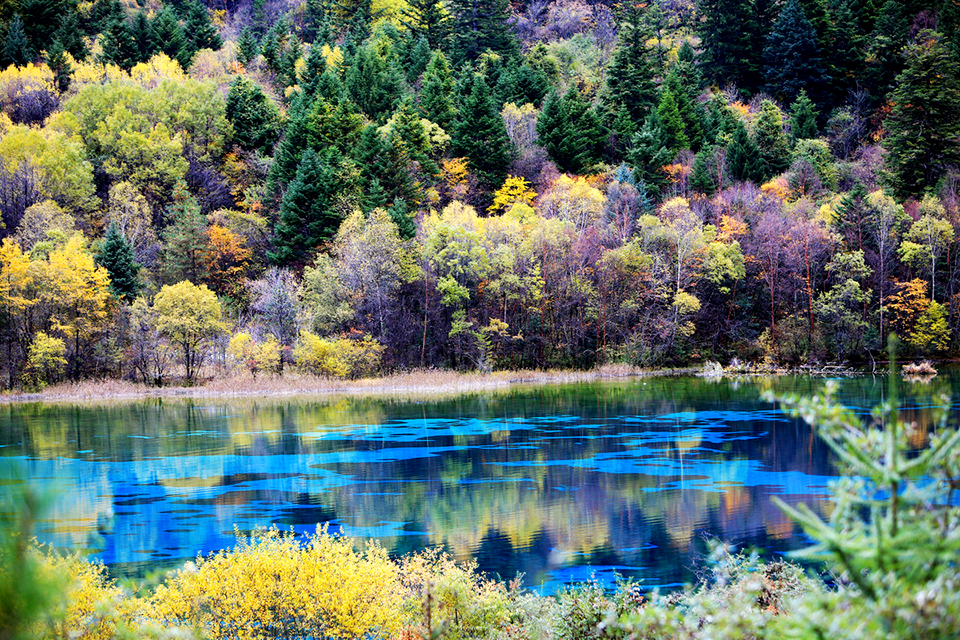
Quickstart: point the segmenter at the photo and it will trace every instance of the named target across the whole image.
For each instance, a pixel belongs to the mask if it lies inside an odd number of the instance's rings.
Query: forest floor
[[[606,365],[592,370],[508,370],[485,373],[431,369],[397,373],[383,377],[354,380],[341,380],[290,372],[279,375],[259,375],[255,377],[245,373],[203,380],[193,386],[170,386],[156,387],[119,379],[87,380],[75,383],[61,383],[34,393],[0,393],[0,403],[37,402],[73,402],[92,403],[159,398],[276,397],[293,396],[379,396],[413,400],[426,400],[474,392],[509,390],[518,386],[586,382],[607,379],[695,375],[701,372],[701,367],[651,370],[627,365]]]

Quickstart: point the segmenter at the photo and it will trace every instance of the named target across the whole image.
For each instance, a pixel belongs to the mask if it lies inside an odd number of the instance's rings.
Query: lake
[[[426,401],[347,397],[186,400],[157,399],[104,405],[14,404],[0,407],[0,484],[26,482],[51,496],[47,519],[40,523],[37,538],[56,547],[81,550],[109,565],[114,575],[138,575],[234,545],[235,535],[270,525],[312,533],[319,522],[344,535],[377,540],[395,554],[441,544],[459,559],[476,558],[481,569],[509,578],[522,571],[525,584],[549,593],[566,583],[595,579],[610,586],[616,574],[641,580],[644,588],[670,588],[694,579],[710,538],[775,554],[807,545],[804,535],[769,501],[772,495],[823,510],[835,471],[831,454],[810,428],[759,399],[763,389],[809,394],[821,388],[824,381],[797,376],[755,381],[667,378],[527,387]],[[930,394],[955,391],[957,377],[940,376],[932,385],[901,383],[901,398],[911,418],[928,430],[931,418]],[[881,398],[887,380],[870,376],[840,380],[841,400],[865,412]]]

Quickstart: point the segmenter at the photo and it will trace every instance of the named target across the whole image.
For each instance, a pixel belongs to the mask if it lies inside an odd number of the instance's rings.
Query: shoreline
[[[268,398],[306,396],[332,397],[341,396],[364,396],[397,397],[411,400],[433,398],[489,390],[504,390],[527,385],[549,385],[619,379],[694,376],[701,372],[701,367],[646,369],[625,365],[607,365],[596,370],[509,370],[486,373],[445,370],[415,370],[381,377],[356,380],[339,380],[291,372],[281,375],[258,376],[240,375],[212,379],[194,387],[178,386],[153,387],[140,383],[114,379],[87,380],[76,383],[61,383],[34,393],[5,393],[0,396],[0,405],[40,403],[74,403],[91,404],[161,399]]]

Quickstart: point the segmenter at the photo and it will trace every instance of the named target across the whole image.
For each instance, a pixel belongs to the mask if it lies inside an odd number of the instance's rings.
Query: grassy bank
[[[387,396],[414,399],[428,399],[470,392],[508,389],[522,385],[557,384],[634,377],[649,377],[696,374],[700,368],[647,370],[627,365],[608,365],[593,370],[538,370],[498,371],[487,373],[429,369],[399,373],[383,377],[354,380],[335,379],[294,372],[277,375],[260,375],[255,378],[245,373],[206,380],[195,386],[176,386],[154,387],[128,381],[112,379],[82,381],[77,383],[61,383],[36,393],[11,393],[0,396],[0,402],[93,402],[155,398],[193,398],[331,395],[362,395]]]

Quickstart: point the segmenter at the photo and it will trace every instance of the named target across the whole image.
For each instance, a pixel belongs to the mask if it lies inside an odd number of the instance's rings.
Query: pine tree
[[[427,38],[422,34],[417,40],[408,57],[408,63],[406,67],[406,78],[409,84],[413,84],[425,70],[431,58],[431,52]]]
[[[944,0],[942,8],[940,12],[938,27],[939,31],[943,34],[945,40],[952,49],[955,55],[960,55],[960,0]]]
[[[764,169],[757,146],[750,137],[743,123],[737,122],[733,137],[727,152],[727,166],[733,179],[739,181],[761,183],[764,177],[763,173]]]
[[[870,37],[866,55],[868,62],[863,86],[868,87],[875,99],[876,105],[884,102],[894,87],[897,76],[903,69],[903,50],[907,43],[909,32],[909,24],[901,3],[894,0],[888,0],[883,6],[876,23],[876,28]]]
[[[862,251],[866,248],[870,238],[868,231],[868,207],[867,202],[868,192],[862,183],[858,180],[850,191],[844,195],[836,208],[835,218],[833,224],[837,231],[844,240],[848,248],[853,251],[858,250]]]
[[[666,135],[666,142],[668,146],[674,153],[680,150],[689,148],[690,142],[686,134],[686,128],[675,97],[669,87],[665,87],[661,95],[660,101],[657,112],[662,128]]]
[[[242,148],[268,154],[279,135],[280,120],[279,111],[260,86],[244,76],[238,76],[231,85],[225,105],[225,115],[233,126],[235,142]]]
[[[298,84],[298,80],[296,68],[301,56],[301,44],[299,38],[295,35],[291,33],[288,37],[278,59],[277,80],[282,87],[291,87]]]
[[[155,45],[156,37],[145,12],[141,11],[136,14],[130,28],[136,51],[136,56],[137,62],[147,62],[156,51]]]
[[[6,61],[19,67],[25,66],[32,61],[35,55],[31,47],[23,28],[23,23],[19,15],[15,14],[8,26],[3,52]]]
[[[820,93],[821,84],[824,80],[824,73],[815,29],[807,19],[801,6],[797,0],[789,0],[782,11],[774,28],[767,37],[763,53],[765,64],[764,76],[767,91],[776,98],[785,102],[793,101],[801,90],[807,89]]]
[[[336,206],[343,189],[342,181],[338,173],[337,163],[329,151],[321,158],[311,148],[304,152],[293,181],[289,184],[280,208],[279,219],[274,230],[273,251],[268,252],[268,260],[277,265],[305,265],[311,260],[316,249],[335,234],[342,220]]]
[[[950,50],[934,32],[925,31],[918,34],[917,43],[907,48],[907,62],[903,71],[897,78],[897,85],[892,97],[894,109],[885,121],[888,133],[884,143],[889,153],[887,160],[894,188],[899,195],[915,195],[935,185],[948,167],[960,165],[960,111],[957,107],[960,102],[960,64]]]
[[[112,63],[128,71],[137,63],[138,52],[130,26],[126,21],[115,21],[110,24],[105,32],[102,47],[101,60],[106,63]]]
[[[303,95],[297,94],[289,106],[287,122],[282,138],[276,148],[271,166],[268,173],[267,186],[268,193],[275,194],[285,188],[288,183],[294,179],[302,154],[308,145],[309,137],[307,131],[307,115],[308,109]]]
[[[509,0],[451,0],[450,7],[454,16],[450,50],[454,61],[458,65],[466,61],[474,61],[487,50],[509,59],[519,56],[519,45],[511,30],[505,27],[510,19]]]
[[[722,173],[717,171],[717,155],[713,147],[708,146],[703,149],[696,155],[689,182],[691,188],[695,191],[708,195],[712,195],[717,190],[723,186],[717,183],[717,175]]]
[[[370,118],[382,123],[393,112],[401,97],[404,87],[402,75],[392,61],[385,59],[378,53],[374,44],[368,44],[359,48],[352,64],[346,74],[345,86],[350,97]]]
[[[73,69],[65,50],[59,40],[55,40],[48,51],[47,58],[47,64],[54,75],[54,81],[58,91],[62,94],[68,90],[71,80]]]
[[[18,13],[22,20],[22,25],[28,42],[32,50],[36,52],[47,50],[53,41],[56,32],[50,28],[56,24],[60,17],[70,12],[75,12],[75,8],[72,3],[65,0],[19,0]]]
[[[388,211],[391,219],[397,227],[401,237],[406,240],[416,236],[416,225],[413,218],[408,211],[406,203],[401,199],[396,199]]]
[[[409,31],[417,36],[426,38],[430,49],[435,50],[445,49],[448,45],[451,32],[451,18],[441,3],[436,0],[408,0],[406,7],[401,13],[401,22]]]
[[[421,111],[426,119],[435,123],[449,133],[452,129],[452,123],[456,115],[451,99],[454,83],[449,65],[446,58],[442,52],[435,51],[423,75],[422,87],[419,97],[419,103]]]
[[[816,121],[817,115],[812,102],[808,97],[805,91],[801,90],[796,100],[791,106],[790,129],[790,134],[793,142],[804,139],[812,139],[817,137],[817,126]]]
[[[180,24],[173,10],[168,6],[154,18],[151,25],[154,37],[154,49],[165,54],[170,58],[176,60],[185,68],[184,61],[188,62],[192,54]]]
[[[579,174],[598,163],[605,136],[598,116],[593,108],[584,101],[575,87],[571,87],[561,99],[554,93],[547,99],[537,125],[537,133],[540,142],[548,152],[551,158],[562,171]]]
[[[266,0],[253,0],[252,7],[251,27],[254,37],[259,41],[266,33],[269,26],[267,22],[265,7]]]
[[[96,261],[109,272],[111,289],[116,297],[130,302],[137,296],[141,288],[138,278],[139,266],[135,262],[132,244],[122,235],[116,223],[111,223],[104,238],[104,242]]]
[[[512,154],[512,147],[503,121],[490,94],[490,90],[481,76],[473,75],[470,92],[465,99],[459,115],[453,124],[453,137],[452,144],[454,152],[467,158],[470,169],[479,180],[489,186],[501,185],[506,177]]]
[[[710,81],[722,86],[734,85],[750,93],[760,86],[760,48],[756,43],[762,27],[758,24],[757,11],[752,0],[702,0],[697,4],[701,18],[698,31],[701,38],[701,66]]]
[[[173,201],[167,208],[167,215],[171,222],[164,231],[163,236],[165,246],[163,264],[164,278],[167,282],[174,283],[186,280],[195,283],[200,282],[207,276],[204,258],[209,244],[207,233],[207,222],[195,197],[189,193],[185,184],[181,182],[174,188]]]
[[[656,89],[654,85],[654,73],[650,49],[647,44],[650,34],[645,22],[642,8],[633,3],[624,3],[618,16],[620,27],[617,45],[613,60],[607,70],[606,87],[602,97],[609,119],[616,118],[618,114],[624,114],[624,120],[617,128],[620,133],[628,133],[642,122],[656,101]]]
[[[635,171],[637,177],[648,186],[655,193],[660,193],[666,181],[666,176],[661,167],[670,163],[675,156],[668,146],[667,137],[660,122],[656,111],[652,111],[639,131],[631,137],[630,146],[627,151],[627,159]]]
[[[363,212],[368,213],[377,208],[386,208],[387,204],[387,195],[380,182],[377,178],[373,178],[366,184],[366,188],[362,192],[360,198],[360,204]]]
[[[383,193],[383,202],[387,203],[402,200],[411,204],[418,200],[418,190],[410,171],[410,157],[402,146],[395,145],[381,134],[375,125],[370,125],[361,132],[360,139],[354,150],[353,157],[355,162],[360,169],[361,182],[371,185],[375,183]],[[374,193],[368,199],[381,197]]]
[[[237,58],[240,63],[246,66],[255,59],[259,51],[259,47],[249,27],[247,27],[241,33],[237,43]]]
[[[790,161],[790,146],[784,130],[783,116],[779,108],[771,100],[764,100],[761,104],[761,109],[754,126],[754,140],[762,163],[764,180],[778,175],[788,168]]]
[[[855,8],[856,0],[833,0],[830,10],[830,20],[825,40],[827,44],[821,50],[824,59],[825,75],[831,79],[828,88],[833,103],[841,102],[862,76],[864,67],[863,39],[858,30]]]
[[[688,85],[684,80],[682,63],[678,63],[668,74],[664,84],[669,89],[677,103],[677,108],[683,123],[683,130],[692,150],[698,150],[703,142],[703,130],[701,109],[697,99],[697,86],[691,79]]]
[[[525,64],[512,63],[500,76],[497,87],[498,102],[504,104],[510,102],[518,105],[522,105],[527,103],[532,104],[536,107],[540,106],[544,98],[550,91],[550,84],[544,73]]]
[[[184,29],[191,46],[194,52],[203,49],[219,50],[222,46],[223,42],[218,30],[211,20],[206,6],[198,0],[189,0],[184,13]]]
[[[85,35],[81,27],[78,13],[74,10],[70,10],[60,16],[57,23],[57,28],[54,34],[54,41],[60,43],[66,53],[70,53],[76,61],[85,61],[89,55],[89,51],[86,42]]]

